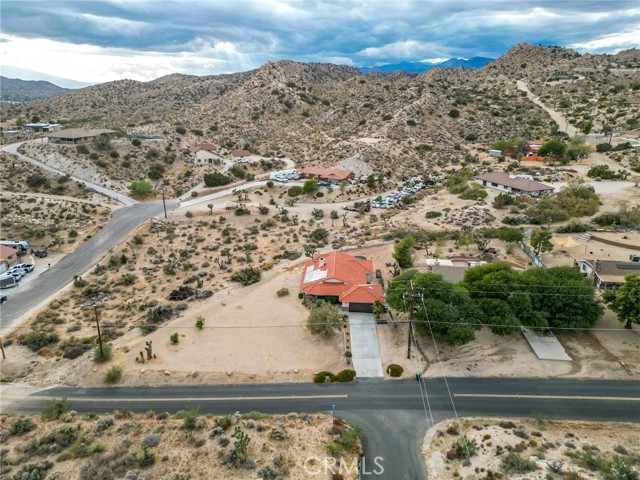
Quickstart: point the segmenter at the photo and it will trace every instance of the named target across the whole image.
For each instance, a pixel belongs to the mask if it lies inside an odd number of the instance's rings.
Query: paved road
[[[112,388],[78,388],[58,387],[38,393],[34,396],[12,395],[10,388],[3,392],[3,410],[10,412],[31,413],[41,411],[46,397],[67,397],[72,400],[73,408],[81,412],[105,412],[126,408],[139,412],[150,410],[175,412],[181,409],[198,406],[203,413],[223,414],[256,410],[268,413],[309,412],[329,412],[335,404],[335,413],[360,426],[366,460],[370,465],[376,456],[383,457],[384,474],[365,478],[388,479],[414,479],[426,478],[420,449],[425,432],[431,424],[431,416],[435,422],[450,418],[478,415],[505,417],[529,416],[539,414],[552,418],[640,422],[640,381],[599,381],[528,379],[458,378],[454,379],[430,379],[423,382],[429,397],[432,416],[425,411],[425,398],[421,395],[420,384],[414,380],[394,381],[369,380],[346,384],[290,384],[178,387]]]
[[[10,301],[0,306],[0,333],[5,334],[19,323],[24,315],[45,302],[73,280],[74,275],[83,274],[102,258],[131,232],[146,220],[163,212],[162,201],[145,203],[138,203],[115,211],[110,221],[97,233],[89,240],[83,243],[50,269],[24,287],[20,287],[12,293]],[[167,209],[175,209],[178,205],[178,201],[167,201]]]
[[[7,145],[2,147],[2,151],[15,155],[20,159],[48,171],[66,177],[67,173],[27,156],[24,155],[18,152],[19,147],[25,143],[24,141]],[[126,205],[133,205],[139,203],[139,202],[122,194],[74,176],[69,176],[72,180],[80,183],[104,195],[117,200]]]

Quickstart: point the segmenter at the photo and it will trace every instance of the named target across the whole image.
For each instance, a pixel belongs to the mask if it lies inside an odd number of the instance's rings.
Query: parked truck
[[[360,207],[363,207],[363,211],[366,212],[370,212],[371,210],[371,202],[368,198],[366,201],[360,202],[355,202],[353,206],[343,206],[343,209],[349,211],[359,211]]]
[[[17,286],[17,284],[16,280],[12,275],[8,274],[4,274],[0,275],[0,289],[12,288],[13,287]]]
[[[12,241],[6,240],[8,241],[0,241],[0,245],[2,245],[17,249],[20,252],[25,252],[29,249],[29,245],[27,241]]]

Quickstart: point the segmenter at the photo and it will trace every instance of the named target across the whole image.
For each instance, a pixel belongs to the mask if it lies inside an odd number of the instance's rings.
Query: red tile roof
[[[313,176],[325,179],[348,180],[353,174],[353,172],[346,170],[340,170],[318,167],[309,166],[305,166],[300,172],[302,176]]]
[[[337,296],[340,302],[372,303],[377,300],[384,301],[383,289],[381,285],[367,282],[375,282],[375,274],[372,260],[363,260],[341,252],[334,251],[321,254],[316,254],[313,259],[305,264],[304,271],[300,284],[301,291],[308,294],[318,296]]]

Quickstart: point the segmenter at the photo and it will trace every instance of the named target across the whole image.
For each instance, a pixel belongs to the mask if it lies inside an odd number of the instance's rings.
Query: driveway
[[[374,314],[370,313],[363,313],[349,312],[350,331],[352,358],[353,366],[359,378],[384,378],[383,374],[381,358]]]

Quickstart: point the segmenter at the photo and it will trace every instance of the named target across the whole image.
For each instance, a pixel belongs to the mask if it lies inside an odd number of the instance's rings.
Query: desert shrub
[[[453,118],[458,118],[460,115],[460,113],[458,109],[457,109],[454,108],[449,111],[448,115]]]
[[[596,151],[600,153],[604,153],[609,151],[613,148],[612,147],[610,144],[606,143],[600,143],[596,145]]]
[[[26,417],[19,419],[10,426],[8,431],[10,436],[19,436],[23,434],[31,431],[35,428],[35,424],[31,418]]]
[[[338,382],[344,383],[345,382],[350,382],[354,380],[356,376],[356,374],[355,370],[349,369],[345,369],[341,371],[335,376],[335,381]]]
[[[120,366],[114,365],[106,372],[104,379],[105,383],[112,384],[118,383],[121,379],[123,370]]]
[[[255,420],[253,421],[264,419],[269,417],[269,415],[258,411],[250,411],[250,412],[243,414],[242,413],[242,418],[246,420]]]
[[[315,374],[313,379],[314,383],[326,383],[327,381],[327,377],[329,382],[333,382],[335,377],[335,376],[332,372],[326,371],[322,371]]]
[[[394,364],[390,364],[387,369],[387,373],[392,377],[400,377],[403,373],[404,369],[400,365]]]
[[[358,444],[359,438],[360,429],[357,427],[353,427],[345,429],[340,437],[339,442],[346,450],[352,450]]]
[[[288,296],[290,293],[288,288],[284,287],[275,292],[278,297]]]
[[[112,346],[109,344],[103,344],[101,349],[99,345],[95,347],[92,357],[95,363],[103,363],[111,360],[112,356]]]
[[[425,217],[428,219],[438,218],[442,216],[442,213],[439,211],[428,211],[427,213],[426,211]]]
[[[183,126],[177,126],[175,130],[177,134],[183,135],[187,133],[187,131],[185,127]]]
[[[215,421],[216,426],[221,428],[224,431],[228,430],[233,424],[233,418],[229,415],[226,416],[217,418]]]
[[[46,456],[60,452],[72,445],[78,437],[79,433],[79,427],[67,426],[54,431],[44,436],[31,441],[26,445],[20,447],[20,452],[30,457],[37,456]]]
[[[499,209],[509,205],[515,205],[516,201],[515,197],[509,194],[505,193],[499,193],[495,198],[492,204],[494,207]]]
[[[47,179],[44,175],[38,173],[34,173],[36,174],[29,175],[26,180],[27,185],[32,188],[38,188],[42,186],[44,186],[48,184],[48,180]]]
[[[583,223],[575,221],[571,221],[569,224],[559,227],[556,230],[557,233],[580,233],[588,231],[588,226]]]
[[[174,333],[170,336],[170,340],[171,344],[175,345],[179,343],[179,335],[178,333]]]
[[[467,188],[463,190],[459,196],[459,198],[467,200],[481,200],[487,197],[488,195],[487,191],[479,184],[474,182],[467,186]]]
[[[226,185],[231,182],[231,178],[218,172],[209,173],[204,175],[204,182],[207,187],[213,187]]]
[[[14,480],[45,480],[47,471],[53,466],[53,463],[47,460],[45,460],[38,463],[34,464],[23,465],[19,471],[11,478]]]
[[[32,332],[18,337],[18,343],[27,347],[33,351],[37,352],[44,347],[53,343],[57,343],[59,340],[59,334],[41,331],[39,332]]]
[[[64,414],[71,410],[71,402],[65,397],[59,400],[55,399],[46,401],[45,407],[42,412],[42,418],[47,421],[54,420],[60,418]]]
[[[91,152],[90,151],[87,145],[82,144],[76,146],[76,151],[78,154],[87,155]]]
[[[154,450],[149,447],[143,446],[142,451],[135,453],[135,460],[138,466],[142,468],[146,468],[151,466],[155,464],[156,460],[156,456]]]
[[[294,198],[300,196],[302,193],[302,187],[298,186],[291,186],[287,191],[288,196]]]
[[[519,474],[525,473],[532,472],[538,469],[537,463],[526,459],[517,453],[510,452],[503,458],[500,465],[502,470],[506,473],[510,473]]]
[[[307,320],[307,327],[312,334],[319,334],[332,335],[337,328],[342,324],[342,314],[330,303],[323,301],[319,301],[312,308],[309,316]]]
[[[230,278],[232,281],[241,283],[244,286],[259,282],[261,278],[261,270],[256,268],[248,267],[237,271],[232,274]]]
[[[609,180],[618,179],[622,177],[621,172],[615,172],[607,165],[596,165],[591,167],[587,173],[587,176],[591,178],[599,178],[605,180]]]
[[[199,413],[199,409],[198,407],[187,410],[182,410],[176,413],[175,417],[183,420],[183,428],[188,429],[195,429],[196,427],[197,420]]]
[[[131,142],[133,146],[138,147],[141,145],[141,141],[139,139],[135,138]]]
[[[196,323],[195,326],[200,330],[204,327],[204,323],[205,321],[204,317],[200,316],[199,315],[196,319]]]
[[[326,240],[326,239],[329,235],[329,231],[323,227],[319,227],[312,231],[310,235],[309,236],[309,240],[316,243],[322,242]]]
[[[477,445],[475,440],[472,440],[465,436],[461,436],[456,439],[452,446],[452,449],[448,452],[447,457],[453,459],[465,459],[471,457],[475,455],[477,451]]]

